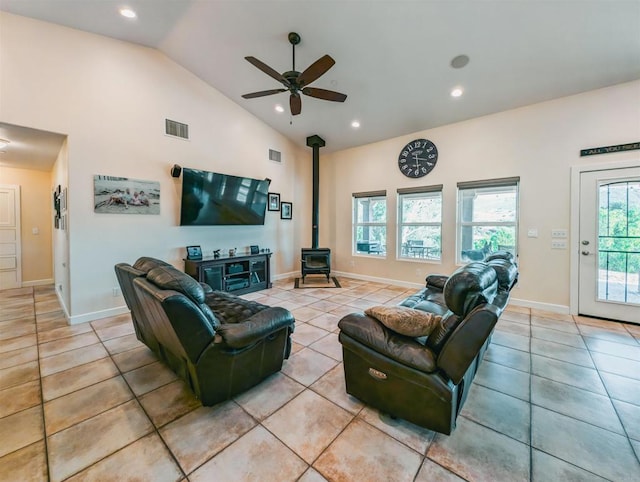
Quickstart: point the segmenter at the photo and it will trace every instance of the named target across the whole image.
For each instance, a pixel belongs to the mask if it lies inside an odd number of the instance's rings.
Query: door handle
[[[585,250],[584,250],[580,253],[585,256],[586,256],[590,254],[590,252]]]

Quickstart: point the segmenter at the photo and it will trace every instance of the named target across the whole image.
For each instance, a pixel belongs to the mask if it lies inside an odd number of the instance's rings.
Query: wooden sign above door
[[[603,147],[584,149],[579,152],[581,157],[608,153],[628,151],[631,150],[640,150],[640,142],[633,142],[635,143],[622,144]]]

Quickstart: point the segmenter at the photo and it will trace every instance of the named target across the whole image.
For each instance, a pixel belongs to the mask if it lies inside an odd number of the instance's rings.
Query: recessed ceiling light
[[[2,149],[7,146],[10,142],[9,140],[1,139],[0,140],[0,149]]]
[[[459,69],[464,67],[468,64],[470,59],[467,55],[459,55],[455,57],[451,61],[450,65],[454,68]]]
[[[278,104],[275,106],[275,110],[279,113],[283,113],[284,111],[284,107],[282,105]]]
[[[121,15],[127,18],[132,19],[137,17],[137,15],[135,11],[129,8],[121,8],[120,11],[119,11]]]
[[[460,97],[462,96],[464,91],[463,90],[461,87],[457,87],[453,89],[452,90],[450,93],[451,96],[455,98]]]
[[[359,128],[360,126],[360,122],[356,120],[355,120],[351,122],[351,127],[355,129]]]

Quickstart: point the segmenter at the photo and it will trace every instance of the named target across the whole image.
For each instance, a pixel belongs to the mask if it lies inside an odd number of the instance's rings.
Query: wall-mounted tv
[[[182,172],[183,179],[182,186],[180,225],[264,225],[270,179],[260,180],[217,173],[194,169],[184,168]]]

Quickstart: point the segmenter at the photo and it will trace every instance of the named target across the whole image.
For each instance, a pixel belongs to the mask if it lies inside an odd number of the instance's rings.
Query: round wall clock
[[[435,167],[438,156],[438,152],[436,146],[431,141],[424,139],[417,139],[408,143],[401,151],[398,160],[398,166],[400,170],[406,177],[417,178],[425,176]]]

